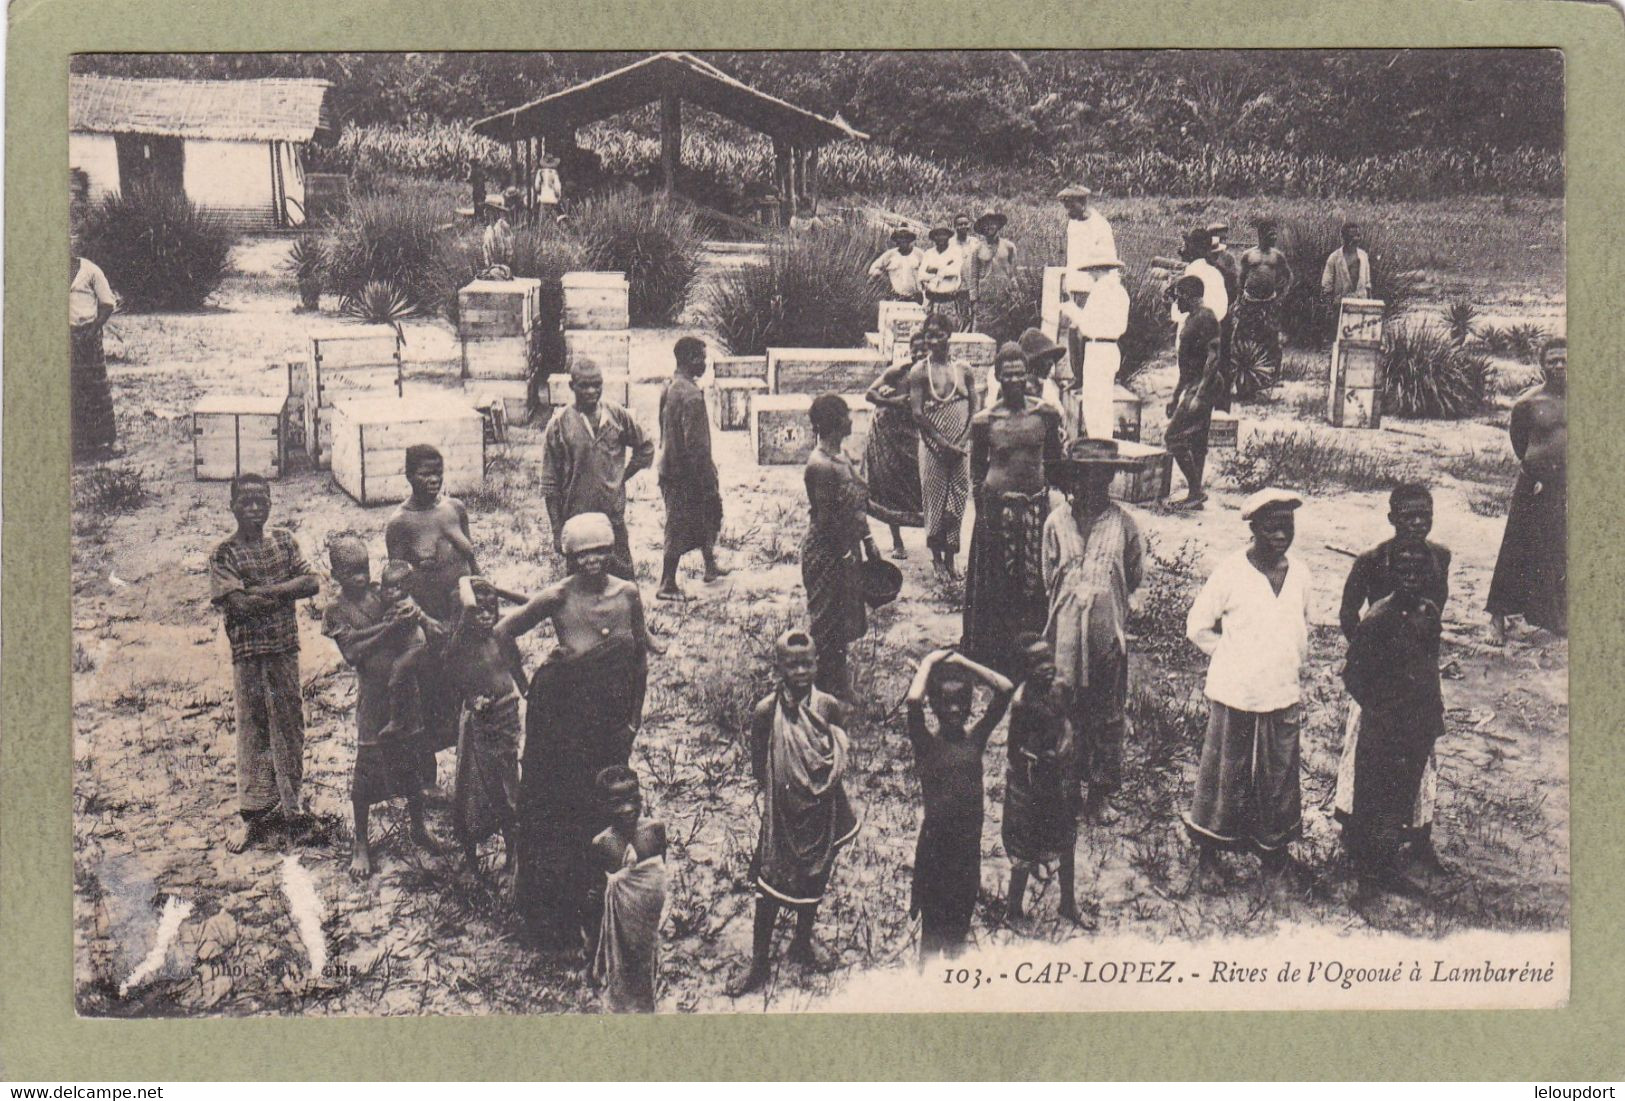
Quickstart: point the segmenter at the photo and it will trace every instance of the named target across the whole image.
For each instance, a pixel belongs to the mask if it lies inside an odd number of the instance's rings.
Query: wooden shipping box
[[[477,489],[483,484],[485,438],[483,417],[470,405],[449,394],[352,401],[337,406],[332,417],[333,433],[332,470],[336,482],[362,506],[401,502],[411,494],[405,475],[405,448],[417,444],[429,444],[439,449],[445,464],[444,491],[454,496]]]
[[[961,363],[975,371],[984,371],[994,365],[997,348],[996,341],[990,336],[978,333],[954,333],[949,337],[948,358],[950,363]]]
[[[1340,303],[1338,326],[1332,350],[1328,386],[1327,422],[1336,427],[1380,428],[1383,381],[1381,366],[1384,303],[1380,300],[1347,298]]]
[[[629,328],[629,286],[626,274],[621,272],[570,272],[561,277],[564,329],[593,330],[624,330]]]
[[[466,339],[480,339],[492,337],[527,337],[537,325],[539,317],[541,280],[532,278],[518,278],[510,280],[474,280],[460,289],[458,295],[458,334]]]
[[[733,378],[750,378],[767,380],[767,357],[763,356],[721,356],[711,359],[710,364],[712,373],[715,379]]]
[[[878,306],[878,323],[879,351],[889,364],[908,360],[910,342],[915,333],[923,326],[926,314],[923,306],[913,302],[885,301]]]
[[[707,388],[709,411],[713,427],[720,431],[748,430],[750,426],[750,410],[754,397],[767,392],[766,379],[752,378],[717,378]]]
[[[630,331],[572,330],[568,329],[563,332],[566,370],[581,364],[594,364],[606,375],[628,376],[630,368]]]
[[[1134,461],[1133,469],[1119,471],[1114,477],[1109,494],[1116,499],[1131,503],[1147,503],[1165,499],[1171,491],[1172,457],[1166,450],[1146,444],[1127,441],[1118,441],[1119,454]]]
[[[531,336],[493,336],[477,338],[464,337],[460,340],[461,376],[466,379],[502,379],[511,380],[528,378],[530,369]]]
[[[758,465],[794,465],[806,462],[816,443],[809,416],[814,394],[768,394],[753,394],[750,400],[750,419],[753,450]],[[853,432],[843,444],[843,451],[855,460],[863,455],[874,408],[860,395],[842,394],[852,412]]]
[[[197,481],[228,480],[240,474],[251,473],[274,479],[284,474],[287,457],[282,419],[285,398],[251,395],[211,395],[198,401],[193,410],[194,471]]]
[[[383,327],[369,331],[337,333],[312,337],[310,357],[304,362],[302,387],[305,447],[314,467],[325,470],[330,464],[332,412],[336,404],[353,399],[372,399],[392,395],[399,397],[403,391],[403,363],[398,336],[393,329]]]
[[[1238,447],[1239,437],[1239,421],[1236,415],[1218,410],[1214,410],[1211,415],[1208,443],[1209,450],[1222,449],[1234,449]]]
[[[889,364],[881,354],[868,349],[827,349],[769,348],[767,354],[767,381],[772,394],[799,394],[814,395],[827,392],[862,395]]]
[[[611,401],[625,408],[630,408],[630,380],[624,372],[619,374],[605,373],[602,395],[603,399]],[[569,386],[569,376],[565,374],[556,374],[548,377],[547,382],[548,403],[555,408],[574,405],[575,401],[574,395]]]
[[[1114,388],[1113,410],[1115,425],[1113,435],[1115,439],[1139,442],[1141,438],[1142,410],[1142,399],[1135,392],[1117,383]]]

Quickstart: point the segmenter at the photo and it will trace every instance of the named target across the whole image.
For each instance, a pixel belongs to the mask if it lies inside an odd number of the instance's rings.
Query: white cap
[[[1294,510],[1303,504],[1302,497],[1291,491],[1278,488],[1266,487],[1249,496],[1243,504],[1240,517],[1245,521],[1250,521],[1260,513],[1272,509]]]

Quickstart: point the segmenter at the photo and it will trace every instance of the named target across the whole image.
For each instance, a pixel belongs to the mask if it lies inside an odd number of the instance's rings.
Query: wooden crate
[[[989,336],[977,333],[956,333],[949,336],[948,359],[950,363],[963,364],[974,372],[984,371],[992,367],[995,360],[997,348],[995,340]]]
[[[312,337],[310,357],[303,364],[304,379],[300,388],[303,398],[303,424],[306,450],[314,467],[325,470],[329,465],[332,436],[332,411],[337,403],[357,398],[380,398],[392,392],[398,398],[404,393],[404,366],[400,337],[391,329],[354,333],[341,333]]]
[[[626,408],[630,406],[630,378],[625,374],[605,374],[602,398]],[[569,376],[564,374],[555,374],[547,378],[547,389],[549,405],[556,408],[574,405],[575,397],[569,386]]]
[[[880,353],[865,349],[827,349],[769,348],[767,354],[767,380],[770,394],[816,394],[828,392],[863,395],[889,364]]]
[[[719,431],[749,430],[750,425],[750,410],[754,396],[767,393],[766,379],[752,378],[720,378],[713,381],[708,389],[708,403],[712,424]]]
[[[1211,415],[1208,442],[1208,450],[1237,448],[1239,437],[1239,419],[1233,414],[1215,410]]]
[[[563,300],[563,328],[577,330],[624,330],[629,328],[629,286],[626,274],[621,272],[570,272],[561,277]]]
[[[461,376],[466,379],[501,379],[510,380],[527,378],[530,371],[530,352],[532,336],[494,336],[474,338],[465,336],[460,339]]]
[[[630,368],[630,331],[574,330],[567,329],[563,332],[566,369],[582,364],[594,364],[607,376],[614,375],[627,376]]]
[[[1115,425],[1113,435],[1115,439],[1139,442],[1141,438],[1142,410],[1142,400],[1136,393],[1118,383],[1114,388],[1113,409]]]
[[[537,327],[540,310],[541,280],[517,278],[509,280],[474,280],[460,289],[458,295],[458,327],[460,336],[470,339],[480,339],[492,337],[526,337]]]
[[[335,481],[361,505],[396,503],[411,495],[405,476],[405,453],[408,446],[425,443],[438,448],[445,461],[444,491],[455,496],[478,488],[484,483],[484,421],[477,409],[448,395],[349,401],[334,410],[332,464]]]
[[[1353,428],[1380,428],[1381,412],[1381,392],[1370,388],[1343,387],[1329,394],[1328,422],[1334,426]]]
[[[710,361],[714,379],[737,378],[767,379],[767,357],[763,356],[728,356],[716,357]]]
[[[881,338],[879,332],[865,332],[865,346],[877,352],[881,351]]]
[[[280,477],[285,470],[287,455],[282,419],[285,398],[223,394],[204,397],[193,408],[194,476],[199,481],[229,480],[240,474],[251,473],[270,478]]]
[[[463,382],[463,396],[475,409],[483,409],[489,402],[500,402],[504,410],[505,422],[510,425],[524,424],[528,418],[528,407],[529,381],[525,379],[470,379]]]
[[[1382,379],[1381,352],[1384,303],[1379,300],[1347,298],[1341,301],[1336,341],[1332,349],[1328,387],[1327,422],[1337,427],[1380,428]]]
[[[882,301],[878,308],[878,322],[879,350],[889,364],[905,361],[909,358],[909,344],[914,334],[923,326],[926,317],[924,307],[914,302]]]
[[[758,393],[750,398],[750,426],[754,454],[758,465],[798,465],[806,462],[816,443],[809,415],[814,395]],[[856,458],[863,454],[874,408],[859,395],[845,394],[844,398],[852,413],[853,431],[843,445],[843,452]]]
[[[1120,440],[1118,446],[1120,455],[1133,460],[1135,465],[1132,469],[1119,471],[1113,479],[1109,495],[1125,502],[1144,503],[1165,499],[1170,494],[1173,463],[1171,455],[1164,449],[1141,443]]]

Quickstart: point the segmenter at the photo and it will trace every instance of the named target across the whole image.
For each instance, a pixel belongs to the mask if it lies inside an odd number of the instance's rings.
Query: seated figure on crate
[[[626,481],[654,463],[654,444],[626,408],[603,398],[603,371],[593,362],[577,362],[570,367],[570,387],[576,400],[572,406],[556,411],[544,431],[541,490],[550,518],[556,550],[562,553],[562,535],[567,522],[577,516],[598,512],[608,518],[614,533],[614,553],[608,572],[630,582],[634,577],[626,518]]]

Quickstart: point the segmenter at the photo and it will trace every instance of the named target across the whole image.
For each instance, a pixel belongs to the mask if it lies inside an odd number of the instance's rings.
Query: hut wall
[[[224,218],[239,230],[268,229],[276,226],[272,179],[272,143],[257,141],[186,140],[184,152],[184,187],[187,198],[195,204]]]
[[[119,191],[119,181],[116,142],[111,134],[80,132],[69,132],[69,165],[84,172],[88,182],[87,200],[93,204],[99,202],[105,195]]]

